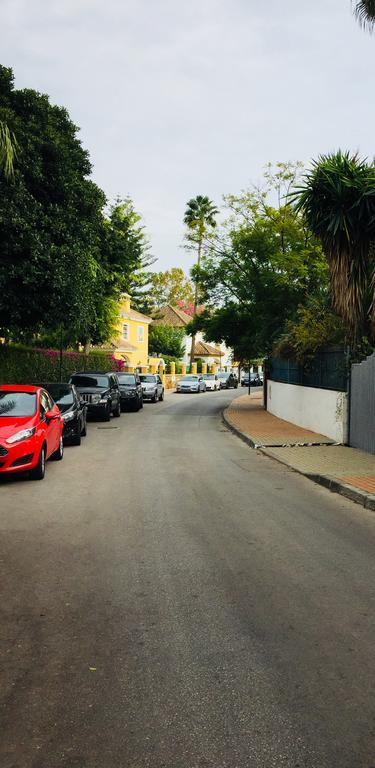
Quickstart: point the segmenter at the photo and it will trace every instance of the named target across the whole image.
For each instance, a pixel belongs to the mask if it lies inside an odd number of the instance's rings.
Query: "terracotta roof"
[[[121,319],[130,319],[144,322],[148,324],[152,322],[152,318],[141,313],[131,308],[128,312],[122,308],[121,311]]]
[[[199,341],[195,343],[194,356],[197,357],[201,357],[210,356],[219,357],[223,355],[223,353],[221,349],[213,346],[204,342]]]
[[[156,326],[162,324],[177,327],[184,327],[192,321],[192,317],[177,307],[168,304],[155,311],[153,322]]]

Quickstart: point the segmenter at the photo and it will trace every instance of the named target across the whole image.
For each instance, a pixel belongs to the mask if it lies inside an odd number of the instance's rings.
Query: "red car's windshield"
[[[23,392],[15,392],[0,390],[0,417],[25,417],[35,415],[37,404],[37,398],[35,393]]]

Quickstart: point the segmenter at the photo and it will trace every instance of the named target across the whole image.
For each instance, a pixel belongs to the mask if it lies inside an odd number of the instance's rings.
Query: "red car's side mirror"
[[[50,421],[56,419],[60,416],[60,412],[58,411],[57,413],[55,409],[54,409],[47,412],[46,411],[45,417],[47,421]]]

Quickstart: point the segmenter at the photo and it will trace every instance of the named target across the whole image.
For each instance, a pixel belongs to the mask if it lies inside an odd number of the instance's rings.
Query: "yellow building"
[[[134,368],[143,368],[147,370],[149,365],[148,350],[148,328],[153,319],[131,308],[131,297],[127,294],[123,294],[121,298],[119,310],[120,316],[118,330],[118,335],[113,339],[114,355],[117,359],[124,360],[125,367]]]

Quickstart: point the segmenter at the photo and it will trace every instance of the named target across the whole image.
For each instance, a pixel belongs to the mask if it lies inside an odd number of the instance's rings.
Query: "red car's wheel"
[[[34,469],[30,471],[29,475],[32,480],[40,480],[44,479],[45,473],[46,449],[44,444],[41,449],[37,465]]]

